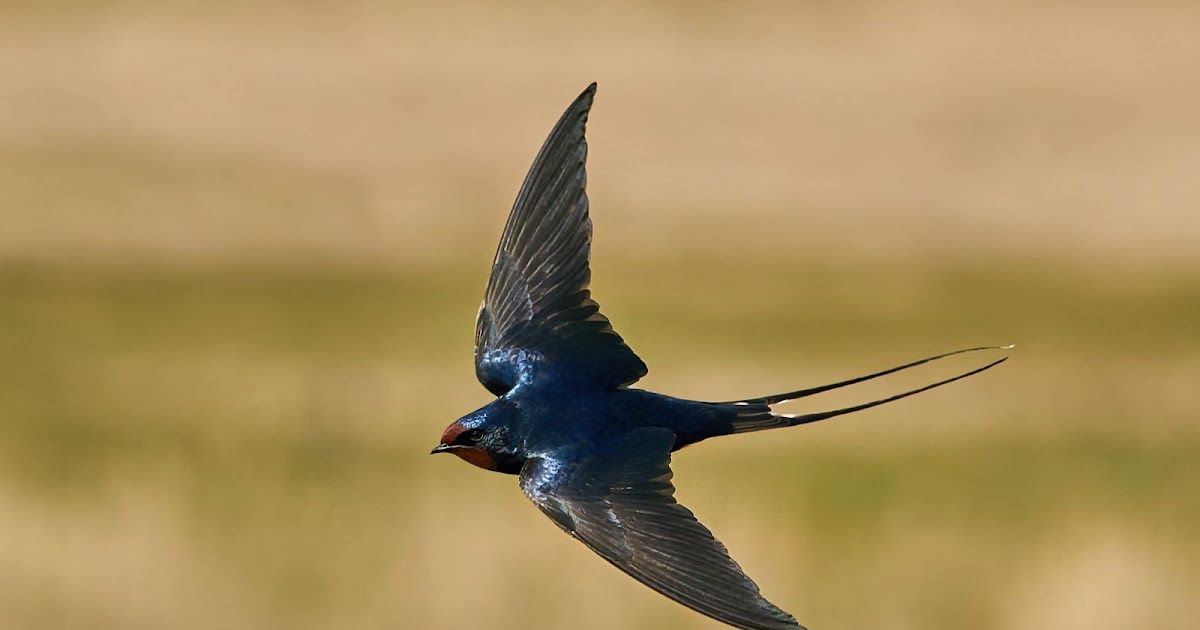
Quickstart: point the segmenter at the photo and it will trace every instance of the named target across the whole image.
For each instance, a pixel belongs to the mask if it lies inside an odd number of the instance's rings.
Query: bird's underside
[[[675,601],[732,626],[751,629],[799,628],[794,617],[766,600],[720,542],[686,508],[675,501],[669,465],[672,451],[707,437],[803,424],[857,411],[919,393],[990,368],[1003,358],[961,375],[880,400],[831,411],[800,415],[779,414],[773,405],[867,380],[954,354],[986,348],[972,348],[927,358],[846,381],[774,395],[722,403],[679,402],[711,408],[714,420],[690,424],[661,413],[611,430],[598,439],[592,434],[576,442],[564,439],[571,426],[553,434],[560,442],[519,453],[520,486],[531,501],[557,525],[628,575]],[[645,364],[615,331],[589,293],[591,228],[585,170],[587,147],[584,130],[596,87],[592,84],[571,104],[553,129],[529,171],[503,231],[477,321],[475,363],[478,380],[503,403],[530,411],[539,405],[513,402],[549,379],[560,379],[579,389],[617,394],[648,373]],[[495,469],[503,438],[512,440],[516,425],[493,428],[484,408],[476,420],[451,424],[436,452],[455,451],[467,461]],[[528,436],[519,436],[525,445],[537,441]]]

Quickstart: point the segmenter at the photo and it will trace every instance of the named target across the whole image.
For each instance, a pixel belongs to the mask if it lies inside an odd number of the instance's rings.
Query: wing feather
[[[697,521],[691,511],[676,502],[669,463],[675,434],[666,429],[637,429],[615,447],[574,465],[554,458],[531,460],[521,474],[521,485],[528,497],[556,524],[624,572],[662,594],[701,613],[735,627],[757,630],[800,629],[794,617],[770,603],[710,531]]]
[[[591,225],[586,187],[586,122],[596,89],[594,83],[577,98],[558,121],[536,158],[517,197],[501,237],[476,326],[475,362],[478,379],[492,392],[501,396],[524,378],[531,378],[536,365],[563,364],[608,388],[630,385],[648,372],[645,365],[614,330],[589,293]]]

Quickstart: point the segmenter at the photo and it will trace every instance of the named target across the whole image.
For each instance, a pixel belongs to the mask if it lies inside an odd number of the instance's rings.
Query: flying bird
[[[523,493],[554,523],[622,571],[665,596],[721,622],[743,629],[800,629],[795,617],[769,602],[709,530],[675,500],[670,465],[672,452],[712,437],[807,424],[891,402],[979,373],[1005,361],[1006,357],[954,377],[876,401],[824,412],[793,415],[774,410],[781,403],[872,379],[955,354],[1001,347],[972,348],[941,354],[844,381],[777,394],[726,402],[703,402],[676,398],[631,387],[648,369],[600,311],[589,290],[592,228],[586,185],[586,123],[597,87],[593,82],[563,113],[536,157],[517,196],[500,239],[477,320],[475,339],[475,370],[478,379],[497,399],[448,425],[433,453],[451,453],[480,468],[518,476]]]

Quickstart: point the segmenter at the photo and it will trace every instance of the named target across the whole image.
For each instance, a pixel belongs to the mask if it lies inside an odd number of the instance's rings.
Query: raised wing
[[[546,458],[529,461],[519,478],[524,492],[556,524],[624,572],[662,594],[701,613],[740,629],[769,630],[801,628],[794,618],[762,597],[757,586],[730,557],[726,549],[686,508],[674,501],[669,464],[675,437],[670,430],[647,428],[633,431],[613,449],[607,449],[587,460],[575,462]]]
[[[593,83],[565,111],[536,157],[513,206],[498,247],[476,327],[475,360],[478,380],[493,394],[502,395],[542,365],[553,363],[569,368],[608,388],[629,385],[647,373],[647,368],[610,325],[589,292],[591,224],[588,214],[585,163],[587,152],[585,125],[596,87]]]

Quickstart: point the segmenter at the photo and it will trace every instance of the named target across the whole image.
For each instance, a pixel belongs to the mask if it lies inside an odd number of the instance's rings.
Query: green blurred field
[[[525,628],[527,615],[545,615],[544,627],[693,627],[704,623],[663,603],[591,557],[526,505],[511,479],[424,455],[444,423],[485,400],[469,369],[470,320],[481,274],[453,273],[437,276],[353,272],[60,273],[11,270],[4,275],[0,342],[7,351],[0,400],[3,422],[4,615],[27,627],[362,627],[467,625],[473,610],[501,614]],[[705,283],[677,283],[695,267],[679,265],[638,272],[608,265],[605,305],[654,368],[647,387],[721,399],[854,374],[930,350],[995,339],[1023,342],[1003,369],[955,388],[827,425],[699,445],[676,458],[682,494],[775,596],[815,624],[1014,627],[1046,619],[1087,619],[1097,611],[1162,627],[1184,627],[1200,577],[1196,573],[1200,443],[1189,399],[1198,344],[1178,332],[1200,315],[1194,278],[1129,295],[1125,290],[1038,279],[1037,274],[755,267],[722,270],[713,262]],[[703,309],[702,289],[739,298],[722,309]],[[772,291],[795,273],[806,286]]]
[[[489,400],[470,369],[473,320],[504,213],[539,142],[562,107],[591,79],[602,83],[591,127],[595,293],[614,324],[652,368],[641,386],[683,396],[722,400],[831,381],[965,345],[1016,343],[1010,362],[986,374],[894,405],[812,426],[704,443],[676,455],[678,494],[723,540],[768,596],[812,628],[1189,628],[1200,613],[1200,429],[1194,385],[1200,380],[1199,88],[1187,78],[1199,49],[1195,11],[1183,4],[751,5],[739,10],[658,3],[579,8],[348,4],[258,7],[121,4],[13,4],[0,26],[0,628],[468,628],[718,628],[614,571],[528,506],[513,479],[426,454],[448,422]],[[874,398],[976,365],[973,357],[796,407],[811,410]]]

